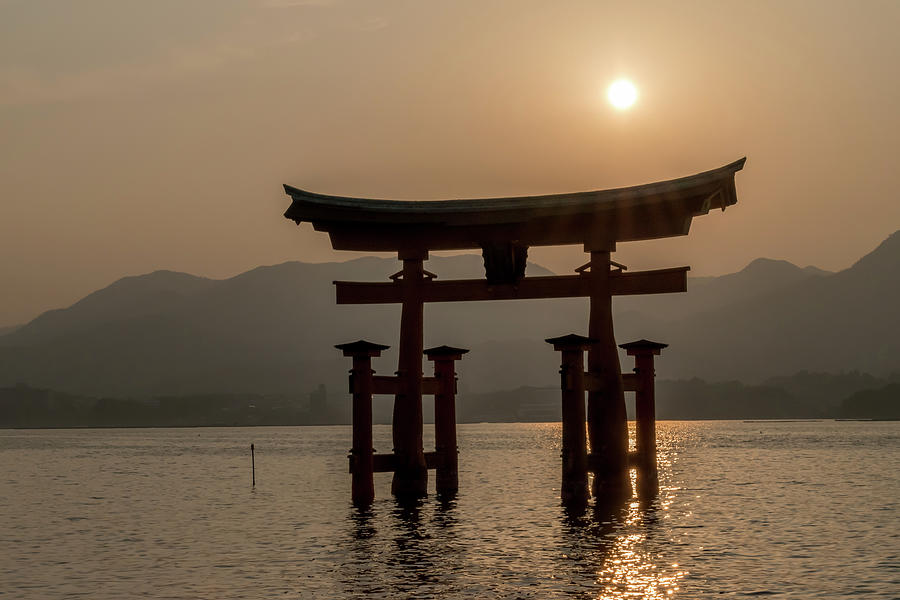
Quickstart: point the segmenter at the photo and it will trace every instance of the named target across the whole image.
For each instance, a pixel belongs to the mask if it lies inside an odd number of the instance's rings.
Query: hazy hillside
[[[742,299],[660,326],[656,333],[626,321],[618,331],[625,337],[655,336],[670,342],[672,347],[660,365],[663,376],[699,376],[709,380],[737,379],[751,381],[808,370],[834,373],[855,370],[883,376],[900,368],[900,259],[900,235],[898,231],[849,269],[827,276],[811,277],[759,296]]]
[[[874,377],[870,374],[854,371],[838,373],[814,373],[807,371],[801,371],[789,376],[781,376],[769,378],[763,385],[782,389],[796,398],[811,402],[816,401],[819,405],[833,410],[845,399],[858,391],[881,388],[900,378],[900,371],[896,371],[893,376],[887,379]]]
[[[839,415],[844,418],[883,419],[900,420],[900,383],[894,383],[879,389],[861,391],[844,400],[840,405]]]
[[[66,309],[52,310],[44,313],[12,333],[0,339],[0,343],[12,344],[23,343],[30,345],[47,342],[69,335],[87,332],[100,324],[150,316],[177,309],[188,297],[214,286],[220,282],[183,273],[168,271],[159,271],[145,275],[125,277],[102,289],[90,294]]]
[[[758,258],[738,272],[717,277],[690,277],[689,293],[624,297],[616,299],[616,304],[621,313],[634,312],[651,315],[658,320],[675,320],[702,313],[735,303],[761,297],[809,279],[828,276],[832,273],[812,267],[800,268],[787,261]]]
[[[399,267],[394,259],[365,258],[342,263],[310,264],[294,262],[268,267],[261,267],[227,280],[214,281],[166,271],[122,279],[68,308],[47,313],[0,339],[0,379],[6,386],[20,383],[92,395],[144,395],[212,392],[277,393],[304,392],[322,381],[343,388],[347,366],[334,344],[363,337],[397,346],[399,306],[335,306],[332,280],[384,280]],[[476,340],[527,338],[537,339],[544,335],[547,319],[535,319],[551,301],[518,303],[430,306],[427,310],[427,344],[471,345]],[[470,255],[429,260],[429,269],[446,278],[483,276],[481,257]],[[375,367],[389,373],[396,369],[392,349]],[[562,320],[569,318],[564,301],[555,304]],[[550,273],[532,265],[528,273],[537,275]]]
[[[759,384],[773,377],[792,375],[801,371],[838,374],[854,371],[885,377],[900,370],[900,257],[900,235],[898,231],[850,268],[833,274],[813,268],[800,268],[783,261],[757,259],[740,272],[715,278],[690,279],[688,293],[614,299],[617,339],[622,342],[643,337],[671,344],[656,363],[658,376],[669,379],[687,379],[698,377],[710,382],[735,380]],[[541,339],[516,339],[491,342],[489,354],[504,357],[504,368],[497,371],[505,384],[494,389],[516,388],[516,382],[507,382],[510,366],[519,360],[518,372],[525,374],[522,384],[540,386],[555,383],[548,375]],[[586,330],[586,303],[573,306],[569,331]],[[825,400],[835,403],[837,390],[843,393],[853,389],[852,383],[839,385]],[[622,365],[625,372],[633,367],[632,359],[622,356]]]
[[[168,271],[124,278],[65,309],[52,311],[0,338],[0,387],[21,383],[81,394],[118,396],[210,393],[304,394],[323,382],[333,391],[343,391],[348,365],[332,345],[361,338],[397,346],[399,306],[335,306],[332,280],[382,280],[400,268],[394,259],[369,257],[342,263],[312,264],[293,262],[258,268],[226,280],[212,280]],[[688,294],[615,299],[617,337],[621,342],[645,336],[671,344],[657,363],[660,378],[758,381],[802,371],[839,373],[854,370],[884,376],[900,369],[900,277],[900,232],[849,269],[833,274],[780,261],[756,260],[740,272],[720,277],[691,279]],[[439,304],[426,306],[426,345],[454,344],[472,349],[460,365],[460,390],[474,392],[557,385],[558,356],[542,340],[546,337],[587,330],[587,300],[586,299]],[[432,257],[426,268],[444,278],[483,276],[481,256]],[[396,361],[393,349],[373,363],[378,373],[393,373]],[[530,264],[530,275],[549,273]],[[623,359],[623,369],[631,369],[631,359]]]

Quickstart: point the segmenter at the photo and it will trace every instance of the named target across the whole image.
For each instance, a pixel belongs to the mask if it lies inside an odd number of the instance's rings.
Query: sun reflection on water
[[[631,470],[632,498],[625,503],[624,511],[616,533],[604,556],[599,556],[600,562],[595,579],[598,590],[597,599],[641,598],[651,600],[672,597],[679,589],[679,583],[687,573],[679,568],[677,564],[667,563],[660,554],[648,550],[646,542],[654,533],[654,527],[661,513],[667,511],[672,502],[673,495],[668,490],[661,490],[660,497],[649,502],[638,499],[636,473]]]
[[[658,494],[648,494],[640,489],[637,471],[632,469],[630,473],[631,483],[631,497],[618,502],[606,503],[596,500],[588,513],[580,517],[567,519],[564,530],[580,553],[581,564],[594,570],[595,593],[591,595],[601,600],[636,598],[655,600],[675,597],[680,583],[689,573],[655,549],[666,546],[657,543],[666,533],[659,525],[661,519],[667,519],[678,488],[661,484]],[[675,456],[674,448],[661,447],[658,461],[661,474],[669,471]]]
[[[348,528],[351,553],[338,569],[346,597],[508,597],[511,589],[518,598],[572,597],[606,599],[657,599],[678,597],[690,585],[678,546],[681,536],[672,524],[686,517],[678,479],[672,474],[680,442],[664,430],[658,445],[660,478],[658,488],[641,484],[640,474],[632,469],[625,497],[593,499],[587,506],[559,505],[559,488],[542,488],[507,466],[516,463],[506,451],[503,470],[472,470],[481,485],[470,489],[481,494],[478,502],[465,495],[445,503],[429,497],[406,505],[387,496],[367,511],[354,513]],[[540,447],[554,450],[546,462],[545,479],[558,474],[559,427],[539,425],[528,430],[541,439]],[[495,485],[487,476],[509,475],[505,485]],[[483,444],[496,443],[488,438]]]

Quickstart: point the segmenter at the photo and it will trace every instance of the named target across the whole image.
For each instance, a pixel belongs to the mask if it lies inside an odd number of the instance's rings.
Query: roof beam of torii
[[[293,201],[284,216],[298,223],[309,221],[316,230],[327,232],[335,249],[363,251],[396,251],[401,259],[425,260],[430,250],[460,250],[481,248],[485,261],[486,279],[439,281],[428,275],[417,285],[423,302],[441,302],[579,297],[591,296],[593,286],[591,273],[579,270],[577,276],[523,277],[529,246],[583,244],[586,251],[613,251],[617,242],[687,235],[693,217],[708,213],[711,208],[725,208],[737,201],[733,176],[744,167],[745,158],[716,169],[677,179],[624,188],[545,196],[433,201],[395,201],[323,195],[285,186]],[[610,295],[669,293],[686,291],[688,267],[638,272],[611,271],[609,278]],[[390,283],[335,282],[338,304],[375,304],[403,302],[404,280],[395,277]]]
[[[424,254],[431,250],[487,249],[502,243],[512,243],[518,248],[549,245],[584,244],[595,250],[605,244],[608,251],[617,242],[653,239],[687,234],[693,217],[708,213],[711,208],[724,209],[737,201],[734,183],[735,173],[744,167],[745,158],[722,167],[687,177],[624,188],[542,196],[428,201],[396,201],[323,195],[284,185],[293,202],[284,215],[297,223],[310,222],[316,230],[329,233],[334,250],[393,251],[407,255]]]

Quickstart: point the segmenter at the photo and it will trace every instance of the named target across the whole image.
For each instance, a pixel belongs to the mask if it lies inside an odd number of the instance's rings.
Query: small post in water
[[[250,446],[251,454],[251,458],[252,478],[252,486],[255,487],[255,452],[254,445],[252,442]]]

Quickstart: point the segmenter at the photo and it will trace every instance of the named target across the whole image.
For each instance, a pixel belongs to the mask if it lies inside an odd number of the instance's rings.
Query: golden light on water
[[[605,558],[597,571],[596,582],[600,590],[598,600],[617,600],[627,598],[641,598],[645,600],[659,600],[672,597],[679,589],[679,583],[688,573],[676,563],[667,563],[663,557],[647,548],[648,514],[637,499],[636,473],[633,469],[631,473],[633,498],[628,507],[619,530]],[[671,491],[663,490],[654,512],[665,513],[672,504],[673,498]]]
[[[650,498],[641,498],[638,472],[633,468],[629,473],[631,484],[631,495],[627,500],[608,506],[595,504],[592,512],[569,531],[576,542],[563,557],[589,572],[593,582],[591,597],[601,600],[666,600],[679,597],[684,580],[689,576],[689,570],[676,556],[666,551],[659,537],[668,530],[663,524],[669,519],[678,487],[662,484],[659,493]],[[666,436],[661,436],[658,458],[659,469],[664,473],[670,471],[675,453],[668,445]],[[633,452],[636,442],[635,422],[629,422],[629,445]],[[554,432],[557,444],[556,448],[561,450],[561,430],[557,428]]]
[[[607,90],[607,97],[610,103],[618,110],[625,110],[633,106],[637,99],[638,93],[636,86],[630,81],[626,79],[618,79],[611,84]]]

